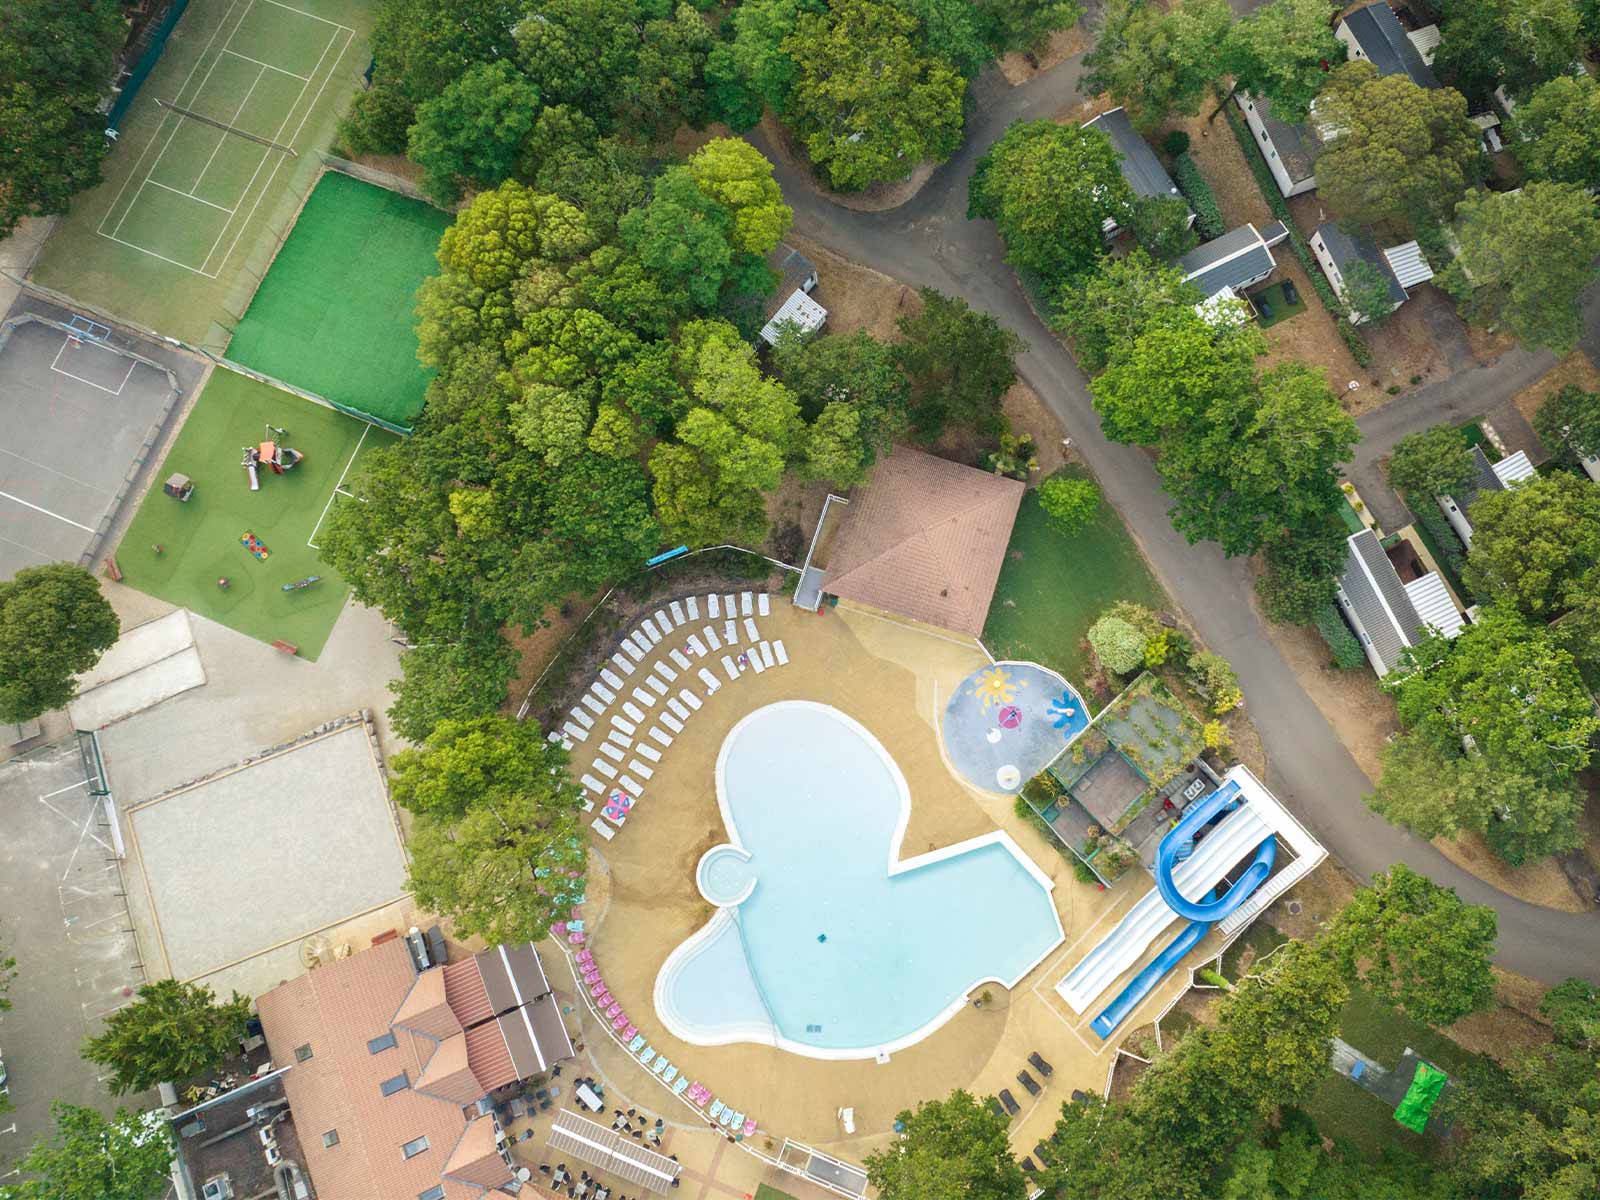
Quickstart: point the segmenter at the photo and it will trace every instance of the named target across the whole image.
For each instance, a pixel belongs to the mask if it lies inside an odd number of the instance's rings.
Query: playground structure
[[[289,435],[286,429],[268,424],[265,428],[264,439],[256,446],[243,446],[241,466],[246,470],[251,492],[259,490],[259,467],[265,464],[274,474],[281,475],[303,461],[305,456],[302,452],[284,445],[276,439],[286,439]]]
[[[1152,871],[1156,884],[1056,986],[1057,993],[1076,1012],[1083,1012],[1124,972],[1139,962],[1158,938],[1175,920],[1189,921],[1179,935],[1139,970],[1090,1024],[1097,1035],[1105,1040],[1178,963],[1216,926],[1230,939],[1325,857],[1326,851],[1243,765],[1232,767],[1216,790],[1192,803],[1160,843]],[[1292,860],[1275,871],[1280,843],[1292,852]],[[1229,877],[1247,857],[1249,862],[1230,884]],[[1222,896],[1214,895],[1226,883]]]

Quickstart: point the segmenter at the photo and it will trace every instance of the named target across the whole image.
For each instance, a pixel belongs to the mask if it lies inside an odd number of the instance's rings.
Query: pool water
[[[1063,940],[1047,879],[1002,832],[900,862],[898,854],[911,803],[903,776],[875,738],[849,717],[825,705],[794,701],[765,707],[740,721],[724,744],[718,764],[719,799],[730,840],[701,857],[696,882],[718,911],[711,923],[672,953],[656,985],[657,1010],[674,1034],[701,1045],[758,1040],[821,1057],[866,1057],[919,1040],[960,1009],[968,993],[986,982],[1011,986]]]

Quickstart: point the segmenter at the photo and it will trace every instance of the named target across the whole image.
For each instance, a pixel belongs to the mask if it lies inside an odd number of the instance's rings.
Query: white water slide
[[[1102,992],[1143,957],[1150,946],[1178,917],[1154,886],[1056,987],[1058,993],[1075,1012],[1083,1012]],[[1230,869],[1274,832],[1272,828],[1247,802],[1217,825],[1197,845],[1192,856],[1173,869],[1173,881],[1182,897],[1197,901],[1209,895]]]

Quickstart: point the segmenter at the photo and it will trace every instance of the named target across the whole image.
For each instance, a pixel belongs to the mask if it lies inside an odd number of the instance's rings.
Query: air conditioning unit
[[[265,1148],[276,1148],[276,1142],[275,1134],[272,1128],[269,1126],[257,1130],[258,1135],[261,1145]]]
[[[202,1194],[203,1200],[232,1200],[235,1194],[229,1176],[225,1173],[209,1178],[203,1185]]]

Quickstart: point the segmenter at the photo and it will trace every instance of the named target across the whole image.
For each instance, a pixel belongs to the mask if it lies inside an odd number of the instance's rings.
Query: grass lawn
[[[1057,670],[1081,687],[1090,670],[1086,650],[1080,645],[1092,623],[1104,609],[1117,600],[1131,600],[1159,609],[1169,603],[1115,509],[1104,502],[1095,521],[1072,537],[1058,533],[1038,504],[1035,489],[1023,498],[984,631],[984,642],[998,658],[1034,661]],[[1080,467],[1068,466],[1063,472],[1078,479],[1090,477]]]
[[[263,641],[282,640],[298,645],[301,657],[316,659],[344,604],[349,590],[308,544],[340,479],[357,453],[396,439],[395,435],[220,367],[213,372],[117,551],[117,560],[127,584]],[[241,447],[262,442],[267,423],[290,431],[284,443],[302,452],[306,459],[282,476],[260,468],[260,490],[251,492],[241,462]],[[196,487],[185,503],[163,494],[162,483],[172,472],[188,475]],[[258,561],[239,541],[248,529],[268,548],[268,558]],[[322,581],[304,589],[284,593],[281,585],[319,574]],[[217,585],[224,576],[231,582],[226,591]]]
[[[791,1195],[766,1184],[759,1184],[754,1195],[754,1200],[795,1200]]]
[[[436,248],[452,217],[426,204],[332,171],[320,179],[229,343],[228,358],[317,395],[408,429],[421,409],[429,376],[416,359],[414,297],[423,280],[437,271]]]
[[[1272,317],[1259,317],[1260,310],[1257,306],[1258,319],[1262,328],[1268,328],[1305,311],[1306,307],[1303,297],[1299,297],[1292,305],[1287,299],[1284,283],[1280,282],[1250,294],[1248,298],[1255,304],[1265,300],[1272,308]]]

